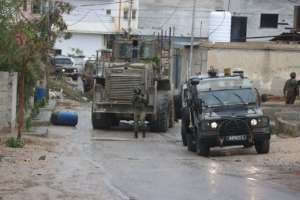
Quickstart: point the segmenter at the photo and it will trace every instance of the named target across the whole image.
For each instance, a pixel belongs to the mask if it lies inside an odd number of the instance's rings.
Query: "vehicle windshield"
[[[255,99],[253,95],[252,89],[238,89],[234,90],[227,90],[215,91],[211,91],[201,92],[201,98],[204,102],[205,100],[205,104],[210,106],[213,105],[218,105],[233,104],[240,103],[244,104],[246,103],[255,102]]]
[[[72,63],[70,59],[55,59],[55,64],[72,64]]]

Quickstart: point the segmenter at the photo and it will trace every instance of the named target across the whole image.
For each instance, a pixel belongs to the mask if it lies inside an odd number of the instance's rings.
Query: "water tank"
[[[35,102],[42,99],[43,97],[46,98],[46,89],[44,88],[40,88],[36,89],[34,98],[34,102]]]
[[[78,122],[78,117],[77,113],[73,112],[60,111],[58,112],[52,113],[51,118],[51,123],[54,125],[73,126],[76,126]]]
[[[220,11],[214,11],[210,13],[209,28],[209,41],[220,42],[230,42],[231,34],[231,16],[230,12]]]

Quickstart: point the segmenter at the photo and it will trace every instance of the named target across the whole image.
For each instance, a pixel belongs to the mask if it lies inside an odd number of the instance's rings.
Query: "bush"
[[[16,140],[15,138],[11,137],[11,138],[7,140],[5,144],[6,144],[6,147],[19,148],[23,148],[25,146],[25,142],[24,144],[21,140]]]
[[[31,117],[28,117],[26,120],[25,124],[26,126],[26,131],[30,131],[29,130],[32,125],[32,121]]]
[[[47,103],[47,101],[45,97],[43,97],[40,102],[41,106],[45,106]]]
[[[0,162],[2,162],[2,155],[0,155]]]

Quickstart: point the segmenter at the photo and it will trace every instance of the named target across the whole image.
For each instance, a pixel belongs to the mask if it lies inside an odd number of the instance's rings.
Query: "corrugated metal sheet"
[[[161,30],[153,29],[131,29],[130,35],[147,36],[153,36],[155,32],[155,35],[161,34]],[[190,38],[191,36],[191,30],[184,29],[178,30],[176,28],[175,33],[175,37],[185,37]],[[199,30],[195,30],[194,33],[194,37],[196,37],[200,38],[200,32]],[[207,33],[203,34],[203,30],[202,33],[201,37],[207,37]],[[163,30],[163,34],[165,35],[165,31],[167,31],[167,35],[169,35],[169,30]],[[122,29],[127,33],[128,31],[127,27]],[[173,30],[171,34],[173,37]]]

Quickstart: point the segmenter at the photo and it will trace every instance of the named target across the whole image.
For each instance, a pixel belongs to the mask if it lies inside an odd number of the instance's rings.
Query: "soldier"
[[[284,96],[286,99],[286,104],[294,104],[297,95],[299,98],[299,89],[296,78],[296,73],[294,72],[293,71],[290,75],[291,79],[287,80],[283,89]],[[286,93],[287,91],[287,95]]]
[[[131,102],[134,108],[134,130],[135,134],[134,137],[137,138],[138,138],[138,133],[139,127],[138,123],[140,120],[140,125],[143,132],[143,138],[145,138],[145,113],[145,108],[147,104],[147,95],[144,94],[143,95],[140,87],[135,87],[134,90],[134,94],[131,100]]]

